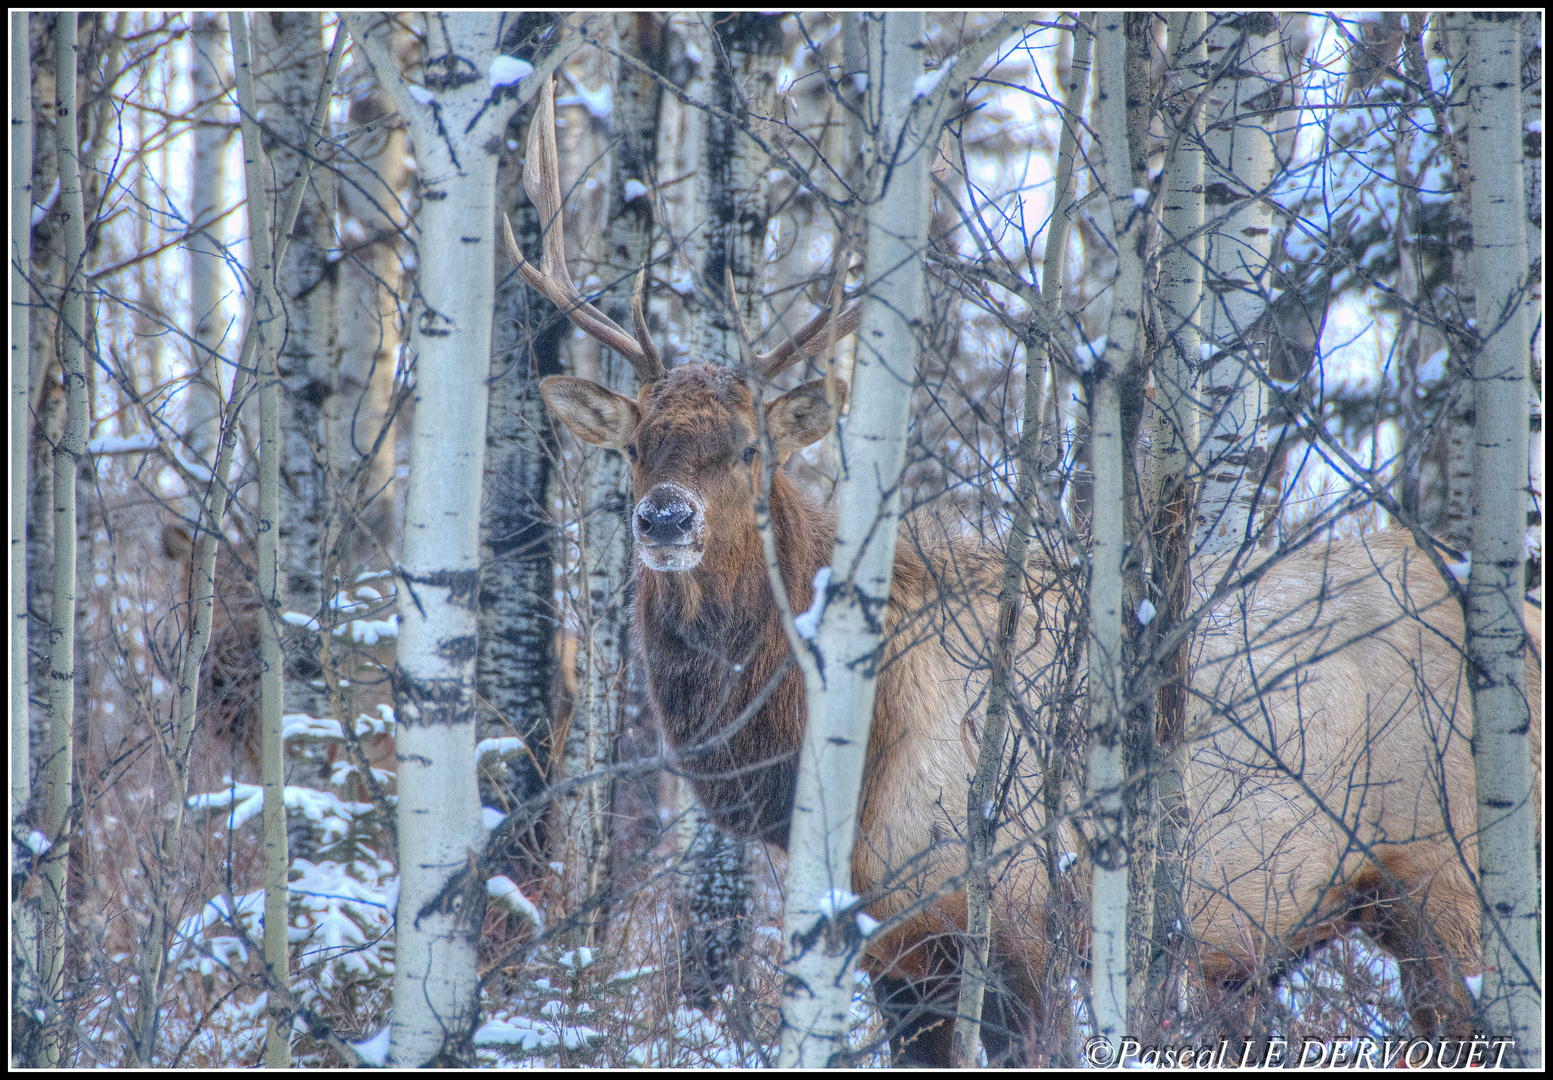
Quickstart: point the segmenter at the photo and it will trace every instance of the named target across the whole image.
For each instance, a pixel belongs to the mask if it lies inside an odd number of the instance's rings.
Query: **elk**
[[[1336,936],[1361,929],[1399,962],[1410,1013],[1421,1032],[1465,1033],[1472,1021],[1464,977],[1478,962],[1473,780],[1460,612],[1411,540],[1387,533],[1296,552],[1214,606],[1201,624],[1192,686],[1190,805],[1196,837],[1186,904],[1210,996],[1281,968]],[[508,252],[524,278],[583,330],[631,362],[641,384],[634,399],[574,377],[548,376],[540,386],[550,412],[584,442],[625,452],[633,467],[635,627],[651,705],[673,747],[698,749],[685,763],[706,810],[720,826],[785,847],[805,718],[804,688],[775,608],[754,515],[761,465],[753,397],[739,373],[701,362],[666,370],[648,334],[638,277],[630,334],[581,298],[565,269],[550,94],[544,90],[528,138],[525,187],[548,227],[539,268],[525,260],[507,228]],[[861,805],[852,886],[874,918],[895,923],[869,942],[862,962],[892,1025],[897,1062],[948,1065],[964,894],[937,889],[965,866],[958,844],[976,752],[967,724],[981,706],[996,596],[994,559],[966,541],[950,540],[923,553],[898,545]],[[982,1036],[991,1060],[1022,1054],[1042,1011],[1039,987],[1047,956],[1045,857],[1036,846],[994,868],[993,959],[1002,989],[990,997]],[[811,603],[814,572],[829,563],[835,520],[776,470],[769,498],[780,572],[795,611]],[[770,450],[778,460],[822,437],[832,424],[822,379],[765,402]],[[858,325],[856,307],[831,322],[826,311],[779,347],[748,361],[765,380]],[[1059,619],[1054,589],[1038,589],[1032,631],[1022,644],[1024,672],[1056,666]],[[1535,636],[1527,685],[1540,685],[1540,638]],[[1038,805],[1010,827],[1040,830]]]

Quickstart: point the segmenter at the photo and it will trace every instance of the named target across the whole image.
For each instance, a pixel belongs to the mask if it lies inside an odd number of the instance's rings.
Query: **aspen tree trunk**
[[[1272,178],[1276,163],[1263,115],[1272,115],[1282,97],[1277,16],[1266,11],[1216,16],[1207,38],[1208,61],[1224,73],[1208,91],[1202,119],[1209,165],[1204,184],[1207,212],[1219,222],[1209,234],[1206,285],[1215,300],[1205,313],[1204,339],[1215,351],[1205,365],[1202,394],[1207,411],[1202,438],[1204,476],[1193,548],[1207,562],[1250,545],[1255,506],[1277,494],[1262,490],[1267,461],[1264,388],[1256,372],[1250,341],[1241,341],[1265,309],[1266,277],[1273,235],[1270,204],[1258,196]]]
[[[10,356],[11,372],[11,463],[10,536],[11,617],[8,627],[11,660],[10,755],[10,828],[15,837],[19,818],[25,818],[31,792],[29,712],[27,547],[26,532],[29,483],[30,400],[30,287],[33,132],[27,13],[11,13],[11,240],[10,244],[11,322]],[[20,920],[23,905],[13,906],[13,919]],[[13,922],[13,942],[21,940],[17,922]],[[14,844],[11,857],[14,872]]]
[[[278,268],[277,287],[286,325],[278,341],[277,371],[283,387],[281,476],[279,589],[285,609],[325,624],[324,540],[330,493],[324,454],[324,404],[333,393],[338,359],[336,324],[337,267],[328,261],[333,246],[333,182],[328,170],[314,169],[311,190],[305,194],[285,261]],[[325,71],[319,13],[271,12],[253,20],[255,74],[272,180],[264,190],[274,203],[301,173],[303,160],[317,156],[307,128],[312,103]],[[319,680],[317,629],[294,625],[286,632],[288,711],[320,716],[328,714],[327,697]]]
[[[1163,340],[1154,364],[1156,413],[1151,434],[1148,489],[1157,512],[1152,577],[1158,610],[1151,625],[1156,642],[1176,627],[1189,608],[1193,459],[1198,450],[1198,412],[1193,397],[1205,300],[1202,287],[1203,237],[1193,235],[1202,225],[1204,209],[1202,194],[1204,162],[1199,121],[1206,74],[1205,15],[1193,12],[1170,13],[1168,47],[1171,74],[1179,79],[1179,89],[1165,100],[1167,154],[1162,184],[1161,247],[1158,293]],[[1159,657],[1157,797],[1159,801],[1155,874],[1154,917],[1144,995],[1149,1014],[1140,1037],[1152,1037],[1164,1017],[1174,1013],[1186,961],[1179,953],[1188,941],[1184,895],[1190,821],[1184,791],[1186,709],[1190,674],[1190,641],[1183,641],[1168,657]]]
[[[1466,122],[1468,111],[1466,42],[1470,32],[1471,14],[1454,10],[1434,17],[1442,23],[1435,42],[1450,66],[1450,91],[1436,122],[1455,171],[1451,229],[1446,241],[1451,253],[1452,336],[1449,363],[1452,385],[1444,412],[1442,446],[1445,499],[1444,519],[1438,531],[1439,539],[1463,552],[1471,547],[1474,465],[1475,394],[1471,380],[1474,346],[1470,327],[1477,317],[1475,262],[1473,258],[1473,185],[1469,167],[1471,125]]]
[[[706,225],[706,252],[701,268],[702,288],[719,293],[731,273],[735,295],[727,300],[737,306],[752,336],[758,337],[762,321],[766,272],[765,243],[768,221],[766,172],[772,167],[767,154],[731,121],[711,113],[705,117],[706,147],[703,165],[707,183],[709,219]],[[777,73],[782,61],[782,13],[741,12],[720,14],[710,36],[718,54],[712,84],[712,104],[759,131],[774,107]],[[710,303],[708,317],[701,324],[700,359],[719,364],[735,364],[741,352],[731,313],[723,304]]]
[[[1431,288],[1425,282],[1425,266],[1419,229],[1421,169],[1414,170],[1412,163],[1418,132],[1417,122],[1406,118],[1399,126],[1393,152],[1397,178],[1398,206],[1396,237],[1398,260],[1396,291],[1401,302],[1396,346],[1402,451],[1397,496],[1399,504],[1426,529],[1434,527],[1432,507],[1438,504],[1427,489],[1425,448],[1437,429],[1425,416],[1419,370],[1436,352],[1446,348],[1446,340],[1428,315],[1435,309]],[[1418,87],[1429,87],[1429,76],[1422,48],[1424,12],[1409,12],[1402,42],[1402,65],[1408,80]],[[1406,89],[1409,101],[1416,99],[1412,86]]]
[[[1526,196],[1527,266],[1543,258],[1543,139],[1542,135],[1543,57],[1543,16],[1541,10],[1524,13],[1521,24],[1521,82],[1523,133],[1521,142]],[[1545,371],[1543,308],[1544,270],[1531,275],[1527,297],[1527,324],[1532,328],[1529,445],[1531,502],[1527,506],[1535,515],[1534,521],[1540,530],[1545,502],[1545,467],[1543,455],[1543,378]],[[1540,543],[1528,555],[1528,596],[1541,603],[1544,560]]]
[[[198,122],[195,128],[191,183],[190,228],[202,230],[188,241],[192,376],[185,399],[184,446],[189,458],[209,469],[213,467],[219,438],[220,409],[232,377],[223,367],[219,353],[229,330],[222,318],[224,247],[219,238],[223,226],[216,222],[224,200],[224,160],[230,133],[218,121],[223,117],[222,82],[217,58],[224,50],[224,32],[219,12],[196,12],[191,37],[191,84]]]
[[[1136,1034],[1144,1029],[1146,978],[1153,924],[1155,851],[1157,842],[1156,751],[1156,703],[1153,695],[1136,695],[1123,720],[1123,772],[1130,779],[1123,794],[1128,874],[1127,950],[1128,1030]],[[1134,353],[1120,369],[1118,385],[1122,455],[1124,562],[1123,567],[1124,654],[1130,667],[1124,670],[1123,686],[1142,676],[1153,632],[1143,614],[1150,599],[1144,565],[1151,538],[1145,531],[1145,505],[1154,506],[1154,491],[1144,492],[1136,449],[1146,406],[1145,386],[1152,360],[1143,328],[1141,283],[1131,322]],[[1138,267],[1119,267],[1118,286],[1134,271],[1142,282],[1142,261],[1149,258],[1157,243],[1156,208],[1149,200],[1149,149],[1154,113],[1150,72],[1155,46],[1153,13],[1131,12],[1124,19],[1126,54],[1124,86],[1130,222],[1116,221],[1116,229],[1133,237],[1127,246],[1117,248],[1119,262],[1133,261]],[[1118,311],[1113,307],[1111,323],[1114,327]],[[1114,201],[1118,192],[1113,186],[1108,193]]]
[[[722,358],[703,354],[702,343],[708,339],[707,324],[712,317],[712,305],[707,297],[697,295],[697,289],[708,285],[697,279],[706,265],[710,243],[712,187],[711,174],[704,166],[708,151],[709,132],[706,113],[672,99],[665,103],[665,138],[659,137],[669,159],[660,166],[660,177],[682,181],[665,191],[666,231],[675,256],[671,264],[670,286],[682,299],[684,314],[683,342],[690,361],[720,363]],[[683,38],[680,64],[675,65],[676,80],[695,100],[709,101],[717,74],[716,55],[709,15],[691,11],[680,26]],[[680,782],[684,799],[693,799],[688,782]],[[695,812],[697,822],[705,820],[698,807]]]
[[[785,987],[780,1065],[791,1068],[824,1066],[845,1053],[855,957],[843,943],[844,929],[822,914],[821,905],[834,889],[849,892],[857,807],[876,687],[875,666],[864,659],[880,647],[881,632],[864,610],[883,611],[889,598],[900,503],[898,480],[904,466],[906,421],[919,346],[910,313],[922,311],[925,289],[922,256],[927,242],[933,138],[912,127],[912,84],[921,74],[922,14],[891,11],[879,17],[869,56],[868,116],[876,118],[864,228],[868,283],[850,396],[854,404],[843,434],[843,471],[836,491],[839,516],[833,557],[832,601],[814,641],[825,668],[820,686],[805,678],[809,717],[799,762],[783,925]]]
[[[495,287],[481,529],[482,551],[476,679],[479,696],[490,708],[481,711],[477,732],[479,739],[519,736],[531,753],[482,770],[482,804],[507,813],[542,794],[551,760],[552,719],[554,715],[556,614],[550,493],[553,463],[560,454],[537,387],[541,377],[562,373],[559,340],[569,325],[505,265]],[[537,260],[542,235],[536,211],[521,195],[522,151],[509,147],[501,156],[496,183],[497,209],[510,215],[517,240]],[[533,860],[516,848],[500,856],[514,867]],[[540,848],[537,836],[528,836],[528,847],[537,854]],[[523,141],[510,127],[508,143]],[[535,804],[532,814],[536,820],[544,808]]]
[[[265,847],[264,957],[272,987],[267,997],[266,1067],[289,1068],[291,1018],[274,986],[289,987],[289,954],[287,949],[289,856],[285,824],[283,757],[281,741],[282,648],[278,628],[281,598],[278,578],[281,432],[276,355],[284,329],[270,229],[270,200],[260,193],[265,191],[250,40],[243,12],[231,12],[229,19],[243,148],[252,267],[250,278],[251,312],[259,386],[261,431],[256,556],[259,596],[263,606],[259,621],[261,761]]]
[[[551,485],[559,450],[539,392],[539,378],[562,373],[559,341],[570,325],[512,269],[500,261],[492,311],[491,372],[480,531],[482,548],[476,685],[479,698],[488,705],[477,718],[478,739],[518,736],[530,752],[481,770],[481,804],[508,813],[531,800],[532,821],[545,810],[539,802],[551,762],[552,723],[556,705],[556,624]],[[542,238],[539,216],[522,191],[522,134],[516,119],[509,121],[496,176],[496,211],[510,215],[515,235],[529,257],[537,260]],[[531,873],[543,847],[532,826],[522,833],[522,844],[492,854],[518,877]],[[521,15],[512,33],[524,42],[555,23],[549,12]],[[521,47],[516,54],[526,61],[536,59]]]
[[[737,365],[741,354],[737,318],[759,339],[763,320],[768,267],[765,249],[769,218],[766,175],[772,164],[768,156],[737,124],[713,113],[703,116],[704,153],[700,163],[706,197],[705,249],[699,277],[705,311],[699,321],[696,358],[714,364]],[[741,962],[751,913],[750,846],[748,840],[727,836],[705,819],[699,820],[691,851],[692,892],[683,950],[691,959],[699,996],[708,997],[732,982],[741,1001],[745,997],[741,977],[733,968]],[[740,12],[715,14],[709,33],[712,104],[761,133],[774,108],[777,73],[782,61],[781,13]],[[722,295],[731,280],[733,295]]]
[[[1527,281],[1524,192],[1521,164],[1520,46],[1518,12],[1474,13],[1467,26],[1467,80],[1472,170],[1472,218],[1480,347],[1474,359],[1475,435],[1471,571],[1468,585],[1467,640],[1474,714],[1473,755],[1475,767],[1484,960],[1483,1008],[1490,1032],[1515,1038],[1513,1063],[1534,1070],[1542,1064],[1541,913],[1530,725],[1539,721],[1530,714],[1525,682],[1524,569],[1529,351],[1524,291]]]
[[[1125,777],[1122,749],[1123,701],[1126,697],[1124,643],[1122,580],[1125,550],[1123,492],[1128,453],[1122,430],[1121,389],[1142,348],[1142,255],[1136,248],[1146,220],[1133,201],[1124,79],[1127,45],[1123,15],[1104,12],[1096,23],[1095,126],[1106,151],[1105,195],[1109,199],[1118,255],[1105,354],[1096,360],[1090,376],[1094,511],[1089,573],[1090,633],[1088,652],[1088,699],[1090,711],[1088,786],[1095,817],[1092,929],[1092,1022],[1095,1033],[1115,1045],[1127,1029],[1127,957],[1128,869],[1121,786]]]
[[[45,802],[41,831],[50,845],[42,861],[41,934],[38,967],[45,1014],[44,1029],[33,1064],[42,1068],[57,1066],[64,1035],[59,1014],[64,991],[66,908],[66,874],[70,845],[73,768],[72,741],[75,700],[76,472],[83,455],[87,424],[87,401],[84,352],[86,282],[83,267],[86,240],[77,133],[77,13],[61,12],[56,28],[57,66],[56,146],[58,155],[66,273],[57,342],[68,407],[65,431],[54,448],[53,595],[48,703],[49,737],[47,763],[39,779]]]
[[[458,12],[432,19],[426,85],[413,92],[396,74],[384,34],[359,17],[345,16],[351,33],[409,124],[422,193],[419,289],[425,306],[418,322],[416,404],[399,615],[401,624],[394,684],[398,717],[400,889],[397,923],[394,1011],[390,1060],[402,1065],[470,1063],[479,1001],[475,951],[484,911],[485,888],[472,861],[486,844],[475,777],[475,672],[479,570],[479,517],[494,281],[496,147],[512,112],[581,40],[568,32],[541,67],[519,83],[492,86],[486,75],[499,52],[500,16],[491,12]]]
[[[62,421],[59,386],[51,377],[58,353],[55,344],[57,318],[30,318],[29,323],[29,473],[32,478],[27,513],[28,610],[46,616],[27,620],[29,685],[39,688],[39,703],[29,710],[29,737],[34,775],[40,770],[48,739],[46,699],[50,647],[48,617],[52,611],[52,452]],[[58,205],[58,155],[55,148],[56,51],[53,36],[58,14],[32,12],[27,23],[32,89],[32,197],[35,206]],[[30,301],[41,309],[57,310],[62,269],[59,214],[43,209],[31,228]],[[40,791],[35,778],[30,809],[34,826],[42,822]]]

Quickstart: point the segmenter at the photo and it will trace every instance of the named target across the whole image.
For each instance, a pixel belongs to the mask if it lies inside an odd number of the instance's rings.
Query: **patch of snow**
[[[385,1025],[381,1031],[363,1042],[350,1044],[361,1056],[365,1063],[380,1067],[386,1065],[390,1046],[391,1025]]]
[[[588,966],[594,961],[594,953],[592,949],[587,947],[580,947],[575,950],[568,951],[560,955],[556,960],[559,965],[575,972]]]
[[[834,919],[839,912],[857,902],[859,898],[856,894],[841,888],[832,888],[816,900],[816,908],[824,917]]]
[[[392,706],[385,703],[377,706],[379,715],[376,719],[365,714],[359,714],[355,722],[355,732],[358,736],[383,733],[392,734],[396,727],[396,719]]]
[[[1300,380],[1282,380],[1269,378],[1269,382],[1274,388],[1282,392],[1287,393],[1297,390],[1300,384]]]
[[[47,837],[38,830],[34,830],[29,833],[25,841],[26,846],[36,855],[41,855],[48,851],[51,845]]]
[[[506,55],[498,55],[492,58],[488,67],[488,84],[492,87],[516,84],[534,72],[533,65],[518,58]]]
[[[556,106],[571,105],[583,105],[592,117],[599,119],[608,119],[613,113],[612,88],[607,82],[597,90],[590,91],[576,79],[571,79],[575,93],[559,98],[555,102]]]
[[[34,205],[32,212],[32,224],[35,225],[45,217],[57,200],[60,190],[60,179],[56,178],[49,193],[41,203]]]
[[[430,106],[434,104],[436,99],[433,93],[422,86],[414,84],[406,84],[407,91],[413,100],[422,105]]]
[[[1136,206],[1142,207],[1147,203],[1150,193],[1147,189],[1140,187],[1132,189],[1131,196],[1132,200]]]
[[[809,609],[794,619],[794,625],[798,635],[806,640],[812,639],[815,635],[826,605],[828,586],[831,574],[831,567],[825,566],[817,570],[813,579],[814,596]]]
[[[916,78],[913,83],[913,99],[919,99],[932,94],[948,71],[953,58],[948,58],[939,67]]]
[[[1468,975],[1463,978],[1469,991],[1472,995],[1474,999],[1481,999],[1483,986],[1483,975]]]
[[[627,203],[648,194],[648,190],[647,186],[639,180],[633,179],[627,179],[624,184],[624,198]]]
[[[524,917],[537,929],[543,930],[543,919],[538,909],[518,888],[510,879],[504,876],[498,876],[487,881],[486,886],[488,898],[507,911]]]
[[[314,718],[304,713],[284,715],[282,719],[283,727],[283,740],[298,737],[321,739],[344,739],[343,730],[338,720],[330,718]]]
[[[696,292],[692,275],[688,267],[680,266],[677,270],[675,276],[668,281],[669,288],[682,296],[692,296]]]
[[[281,616],[282,621],[290,625],[298,626],[315,632],[319,630],[320,626],[316,619],[305,614],[294,612],[284,612]]]
[[[86,453],[91,454],[105,454],[147,451],[155,448],[159,441],[154,432],[144,432],[128,436],[103,436],[90,440],[86,446]]]
[[[1470,576],[1471,568],[1471,551],[1465,552],[1461,562],[1446,561],[1446,566],[1458,583],[1466,584]]]
[[[1149,625],[1154,618],[1157,612],[1155,606],[1146,598],[1140,602],[1137,613],[1137,618],[1141,625]]]
[[[507,816],[501,811],[490,807],[482,807],[482,823],[487,832],[494,831]]]
[[[487,759],[495,761],[504,761],[527,756],[526,746],[523,740],[517,737],[498,737],[480,740],[477,744],[476,752],[481,764],[488,764]]]
[[[1071,852],[1064,852],[1059,858],[1057,864],[1058,872],[1065,874],[1069,872],[1078,861],[1078,855]]]
[[[1095,364],[1104,354],[1108,346],[1108,337],[1103,336],[1090,342],[1080,341],[1075,349],[1075,356],[1083,372],[1087,373],[1093,370]]]
[[[235,831],[254,818],[262,811],[264,799],[263,786],[237,783],[233,782],[226,790],[206,794],[189,796],[187,803],[191,808],[212,810],[228,806],[233,807],[227,819],[228,830]]]
[[[878,928],[882,924],[859,909],[855,916],[858,927],[865,938],[871,936]]]
[[[381,639],[397,637],[398,626],[397,615],[393,614],[387,620],[351,620],[348,627],[352,640],[359,644],[374,645]]]
[[[354,817],[373,811],[374,807],[369,803],[347,803],[331,793],[287,785],[284,790],[286,810],[298,812],[321,829],[323,848],[343,837],[349,832]]]

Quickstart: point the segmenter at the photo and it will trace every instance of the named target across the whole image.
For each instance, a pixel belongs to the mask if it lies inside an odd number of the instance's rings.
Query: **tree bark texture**
[[[1467,593],[1467,646],[1474,715],[1473,751],[1477,800],[1479,880],[1483,901],[1482,934],[1485,964],[1482,1007],[1490,1031],[1515,1038],[1515,1064],[1534,1069],[1541,1065],[1542,992],[1539,864],[1530,725],[1538,722],[1527,699],[1524,557],[1526,526],[1529,345],[1525,295],[1527,280],[1524,196],[1520,149],[1521,138],[1519,14],[1511,12],[1473,13],[1466,29],[1474,265],[1476,273],[1479,347],[1474,359],[1475,435],[1471,569]]]
[[[1249,332],[1266,307],[1267,272],[1272,242],[1271,206],[1260,194],[1275,174],[1276,161],[1265,117],[1275,116],[1282,101],[1277,15],[1263,12],[1216,16],[1207,37],[1208,60],[1220,77],[1207,91],[1203,119],[1208,165],[1204,187],[1207,212],[1215,223],[1209,234],[1205,285],[1215,300],[1205,311],[1204,339],[1214,352],[1206,362],[1201,394],[1206,412],[1202,441],[1204,476],[1193,548],[1209,561],[1249,543],[1257,506],[1279,494],[1263,490],[1267,464],[1264,386],[1253,357]]]
[[[914,124],[912,84],[921,74],[922,14],[892,11],[878,18],[870,44],[868,113],[875,120],[864,231],[867,287],[851,392],[854,405],[841,437],[843,468],[836,495],[839,517],[832,560],[831,604],[817,632],[818,680],[805,673],[809,719],[799,761],[783,927],[785,972],[781,1064],[785,1067],[823,1067],[845,1051],[856,953],[844,944],[845,930],[821,912],[826,899],[851,890],[851,854],[877,674],[871,658],[880,646],[882,628],[877,616],[888,603],[900,506],[899,481],[905,462],[906,422],[919,347],[913,313],[922,312],[925,290],[922,255],[926,247],[930,196],[929,171],[936,140]]]

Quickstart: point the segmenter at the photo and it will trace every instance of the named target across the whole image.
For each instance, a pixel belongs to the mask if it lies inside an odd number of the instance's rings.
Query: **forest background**
[[[636,272],[649,265],[646,316],[666,360],[737,364],[742,343],[728,295],[755,337],[779,341],[866,274],[852,211],[867,112],[867,20],[828,13],[512,14],[493,22],[486,63],[457,70],[443,17],[258,14],[236,35],[224,13],[12,13],[12,775],[13,1061],[164,1068],[386,1060],[401,862],[394,672],[402,612],[412,433],[474,437],[484,466],[457,479],[477,528],[469,777],[477,779],[486,882],[475,950],[481,1020],[458,1061],[617,1065],[771,1064],[778,1055],[784,852],[713,828],[655,726],[630,638],[630,476],[621,454],[583,445],[545,416],[538,379],[564,371],[633,394],[628,368],[522,282],[485,222],[487,272],[451,284],[488,309],[479,418],[415,407],[429,345],[446,332],[425,280],[461,226],[457,206],[426,199],[433,156],[414,144],[444,93],[471,82],[503,107],[468,119],[493,167],[490,194],[533,259],[546,229],[523,186],[534,86],[553,71],[567,262],[580,289],[624,325]],[[1527,475],[1517,580],[1541,609],[1541,13],[1517,16],[1523,249],[1515,295],[1530,364],[1524,413],[1477,414],[1470,365],[1478,343],[1464,14],[1211,16],[1199,35],[1252,58],[1228,101],[1249,102],[1266,145],[1265,173],[1203,195],[1208,293],[1237,294],[1194,322],[1185,351],[1155,306],[1141,326],[1158,361],[1137,385],[1135,472],[1155,477],[1180,387],[1201,415],[1183,449],[1201,517],[1193,557],[1260,550],[1402,527],[1439,539],[1439,563],[1468,581],[1476,490],[1471,448],[1490,424],[1519,424]],[[1111,192],[1094,103],[1113,72],[1087,69],[1093,15],[926,15],[913,99],[934,110],[925,292],[900,498],[908,536],[965,535],[1000,553],[1028,528],[1048,558],[1069,566],[1096,526],[1089,395],[1110,338],[1127,203],[1157,251],[1190,250],[1191,237],[1159,239],[1167,169],[1203,120],[1164,19],[1129,15],[1133,191]],[[1407,1032],[1395,965],[1348,938],[1282,983],[1261,1023],[1292,1038]],[[1212,250],[1241,200],[1262,209],[1251,262],[1226,275]],[[795,454],[784,468],[815,498],[829,498],[839,467],[834,436]],[[889,1060],[883,1025],[860,975],[850,1044],[859,1063]],[[845,339],[777,382],[852,375],[856,345]],[[1069,1062],[1090,1016],[1081,992],[1040,1053]],[[1205,1003],[1181,992],[1175,1030],[1204,1031]],[[1209,390],[1225,362],[1256,375]]]

